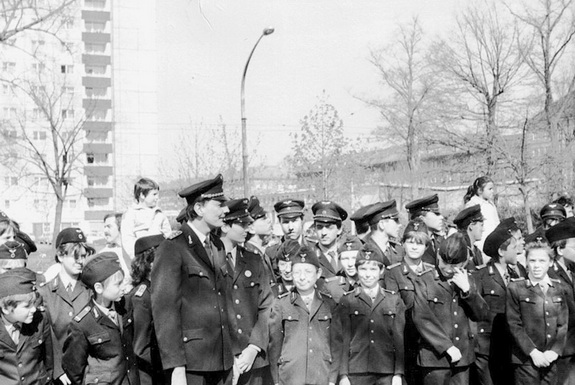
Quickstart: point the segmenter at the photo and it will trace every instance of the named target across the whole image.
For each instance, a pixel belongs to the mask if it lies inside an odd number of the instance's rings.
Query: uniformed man
[[[491,258],[486,265],[477,266],[474,276],[478,291],[488,306],[482,318],[477,324],[477,334],[475,350],[476,354],[475,369],[478,384],[506,384],[513,380],[511,362],[511,336],[505,318],[506,294],[506,288],[512,277],[526,276],[525,270],[517,261],[517,253],[518,241],[511,233],[502,228],[497,228],[486,237],[484,244],[484,253]]]
[[[340,366],[341,348],[341,325],[336,322],[335,313],[336,304],[330,295],[315,289],[315,284],[321,275],[321,267],[315,250],[304,245],[292,259],[295,289],[279,296],[274,302],[270,317],[270,363],[274,384],[289,385],[319,384],[324,385],[335,384]]]
[[[321,278],[318,282],[318,287],[321,290],[326,290],[331,296],[336,298],[336,302],[343,295],[343,291],[339,287],[340,277],[338,274],[341,268],[339,264],[338,247],[338,239],[342,232],[342,222],[346,219],[348,214],[343,208],[334,202],[328,201],[322,201],[314,204],[312,207],[314,222],[318,239],[316,250],[321,269]]]
[[[408,211],[410,216],[410,221],[418,218],[423,222],[424,222],[428,229],[430,237],[430,242],[422,259],[426,263],[436,264],[437,260],[437,252],[440,244],[445,238],[443,233],[444,229],[444,219],[439,210],[438,199],[439,201],[438,195],[434,194],[429,196],[412,201],[405,206]]]
[[[228,267],[225,257],[224,247],[219,238],[214,236],[210,231],[222,227],[227,208],[221,204],[226,200],[222,189],[223,177],[219,175],[213,179],[195,184],[178,193],[187,201],[187,222],[183,224],[180,231],[173,234],[158,247],[152,273],[152,311],[163,367],[171,372],[171,381],[173,385],[216,384],[231,384],[232,377],[233,355],[230,325],[228,320],[226,303]]]
[[[229,212],[224,219],[224,224],[221,228],[221,239],[224,245],[229,266],[229,289],[231,293],[228,311],[230,312],[234,345],[235,365],[240,374],[238,384],[260,385],[271,383],[271,375],[267,353],[269,336],[268,331],[269,312],[272,301],[272,296],[269,279],[260,256],[249,251],[241,246],[245,241],[249,227],[253,222],[248,210],[248,199],[237,199],[226,202]]]
[[[248,210],[253,222],[250,227],[247,239],[244,246],[247,250],[260,256],[264,264],[270,284],[276,283],[276,277],[273,268],[272,262],[269,256],[265,252],[269,238],[272,233],[272,226],[271,219],[266,211],[260,205],[260,203],[257,197],[252,196],[249,201]]]
[[[363,245],[359,237],[347,234],[345,238],[341,240],[338,250],[339,258],[341,269],[338,274],[345,279],[340,283],[345,292],[350,291],[357,287],[359,283],[357,279],[357,269],[355,265],[358,253],[361,249]]]
[[[464,209],[458,213],[453,221],[459,231],[465,235],[465,239],[468,245],[468,249],[470,262],[468,266],[468,270],[473,271],[476,267],[484,264],[483,255],[475,243],[481,240],[483,235],[484,223],[480,205],[475,205]]]
[[[422,368],[424,384],[432,385],[439,384],[469,384],[469,369],[475,359],[474,348],[474,341],[469,321],[479,319],[485,310],[486,304],[477,291],[472,278],[465,269],[468,260],[467,246],[463,234],[456,232],[442,242],[439,248],[437,266],[421,276],[421,280],[416,280],[416,292],[413,310],[413,320],[422,338],[419,351],[418,363]]]
[[[373,204],[369,204],[371,205],[362,206],[355,212],[350,216],[350,220],[354,223],[355,229],[356,234],[360,240],[364,241],[363,240],[369,233],[369,225],[367,221],[365,216],[366,212],[370,209]]]
[[[569,318],[566,345],[558,361],[557,366],[558,375],[557,384],[575,384],[575,283],[575,220],[571,217],[548,229],[545,233],[546,237],[549,241],[554,255],[554,261],[548,272],[549,277],[558,279],[564,283],[567,288],[568,295],[566,299],[569,312]]]
[[[272,286],[272,292],[275,299],[280,295],[292,290],[294,286],[292,272],[292,258],[294,257],[301,247],[297,240],[289,239],[280,245],[277,255],[277,263],[279,274],[279,279]]]
[[[369,245],[380,255],[383,262],[386,267],[390,265],[401,261],[403,257],[403,251],[402,246],[398,243],[400,226],[399,221],[399,215],[395,199],[390,201],[380,202],[375,204],[370,207],[365,214],[366,219],[370,227],[370,233],[365,239],[365,243]]]
[[[54,366],[54,378],[64,385],[71,384],[62,367],[62,356],[64,343],[66,339],[69,325],[73,320],[74,315],[78,314],[90,300],[91,296],[89,288],[79,279],[86,258],[93,254],[94,250],[86,244],[86,238],[83,232],[77,228],[66,228],[59,233],[56,240],[56,260],[61,266],[59,274],[51,280],[39,285],[39,292],[42,296],[51,323],[52,331]]]
[[[521,230],[518,225],[516,220],[513,216],[502,220],[495,229],[503,229],[509,233],[516,238],[517,242],[517,247],[516,247],[518,263],[525,267],[525,249],[526,243]],[[511,278],[516,278],[519,276],[513,276],[512,274]]]
[[[557,203],[552,203],[544,205],[540,211],[540,215],[542,222],[542,226],[544,230],[548,230],[551,227],[565,220],[566,216],[566,212],[565,208],[561,205]]]

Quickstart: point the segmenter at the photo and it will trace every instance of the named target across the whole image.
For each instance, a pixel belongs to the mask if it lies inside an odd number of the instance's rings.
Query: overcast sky
[[[384,46],[392,42],[399,23],[408,21],[418,15],[426,33],[441,32],[453,24],[454,12],[462,1],[446,0],[205,0],[172,0],[158,3],[159,95],[159,125],[174,140],[180,130],[189,126],[190,121],[207,125],[219,124],[219,115],[229,127],[240,127],[240,85],[243,68],[250,51],[264,28],[270,26],[275,28],[275,34],[264,37],[252,58],[246,80],[246,110],[250,150],[254,151],[253,140],[259,139],[258,153],[264,156],[267,164],[279,163],[290,151],[289,133],[298,131],[301,118],[313,107],[324,89],[343,120],[346,136],[368,136],[379,123],[379,115],[353,96],[374,94],[377,87],[377,74],[367,59],[370,49]]]

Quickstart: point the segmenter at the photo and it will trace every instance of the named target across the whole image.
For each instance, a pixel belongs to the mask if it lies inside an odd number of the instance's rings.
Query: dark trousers
[[[270,370],[269,365],[264,367],[250,370],[250,371],[239,376],[238,385],[273,385],[273,381]]]
[[[471,374],[472,378],[472,384],[481,385],[507,385],[513,383],[513,368],[509,360],[503,359],[499,356],[495,355],[493,356],[489,356],[476,353],[476,360]]]
[[[555,384],[557,376],[557,362],[553,362],[548,368],[537,368],[530,360],[528,363],[521,365],[515,365],[514,369],[515,383],[517,385],[532,385]]]
[[[232,385],[232,370],[230,369],[225,371],[213,371],[209,372],[191,371],[186,372],[187,385]]]
[[[351,385],[391,385],[393,376],[392,374],[373,374],[367,373],[369,374],[349,374],[348,377],[350,381]]]
[[[573,356],[560,357],[557,362],[557,385],[575,385],[575,355],[571,355]]]
[[[425,385],[469,385],[469,366],[463,366],[465,367],[441,368],[434,368],[422,367],[423,383]]]

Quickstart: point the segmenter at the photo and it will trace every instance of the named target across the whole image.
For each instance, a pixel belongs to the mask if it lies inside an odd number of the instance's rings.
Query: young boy
[[[467,244],[463,234],[456,232],[442,242],[438,250],[437,267],[421,275],[420,280],[416,280],[413,314],[413,320],[422,338],[420,344],[418,362],[422,370],[424,385],[447,384],[458,384],[465,385],[469,383],[469,369],[475,358],[470,320],[477,321],[486,309],[486,303],[477,292],[472,278],[465,269],[468,262],[468,253]]]
[[[116,302],[120,300],[123,295],[123,272],[115,253],[106,252],[97,254],[86,262],[81,277],[82,282],[93,291],[94,296],[83,309],[74,318],[69,327],[63,350],[62,366],[72,384],[90,384],[103,383],[113,385],[127,384],[132,385],[139,385],[138,369],[132,348],[131,333],[132,320],[128,317],[122,318],[124,314],[123,309],[117,308]]]
[[[466,208],[457,214],[453,221],[457,228],[465,237],[469,251],[469,256],[470,260],[468,268],[470,270],[475,270],[476,267],[484,264],[483,259],[483,254],[475,244],[483,239],[484,221],[480,205],[478,204]]]
[[[273,297],[276,298],[280,295],[291,291],[294,287],[292,272],[292,259],[297,253],[301,247],[297,240],[293,239],[288,239],[282,243],[276,253],[276,261],[280,278],[272,286]]]
[[[1,313],[0,338],[0,384],[5,385],[35,384],[42,385],[51,383],[53,362],[52,360],[51,332],[47,318],[36,306],[40,299],[35,289],[35,273],[25,268],[15,268],[0,275],[0,303]]]
[[[330,296],[315,289],[315,285],[321,274],[320,264],[315,249],[303,246],[292,259],[292,270],[295,286],[293,291],[281,295],[274,301],[270,317],[270,345],[269,352],[270,366],[274,384],[296,385],[313,384],[335,384],[340,366],[341,346],[341,327],[333,317],[336,305]]]
[[[528,271],[528,279],[522,278],[512,280],[507,288],[506,315],[513,340],[512,353],[512,362],[514,366],[515,384],[555,384],[557,373],[557,359],[562,353],[565,346],[568,324],[568,310],[566,302],[567,288],[558,280],[549,278],[547,273],[551,264],[551,250],[546,245],[531,247],[526,250],[526,256]]]
[[[341,280],[340,285],[344,290],[344,292],[350,291],[359,285],[356,264],[358,254],[361,249],[363,244],[358,237],[348,234],[342,242],[338,249],[340,264],[342,268],[339,274]]]
[[[384,384],[401,385],[404,373],[404,344],[405,306],[399,294],[381,288],[379,281],[384,272],[384,262],[381,254],[370,251],[368,245],[359,252],[356,260],[357,274],[361,286],[347,293],[343,297],[337,310],[337,316],[342,326],[343,343],[339,385],[357,385]]]
[[[159,198],[159,185],[154,181],[148,178],[141,178],[136,183],[134,187],[134,197],[137,203],[127,210],[123,216],[121,224],[122,246],[132,260],[134,257],[134,246],[137,238],[148,235],[161,234],[168,236],[171,232],[171,227],[167,218],[157,205]]]
[[[56,260],[60,265],[60,272],[56,277],[44,284],[40,284],[38,290],[44,300],[44,304],[49,315],[53,334],[54,378],[62,384],[66,385],[70,383],[62,367],[62,352],[69,325],[72,321],[74,315],[80,312],[90,299],[90,291],[80,280],[80,275],[86,258],[93,254],[94,250],[86,244],[86,237],[80,228],[66,228],[59,233],[56,240]]]

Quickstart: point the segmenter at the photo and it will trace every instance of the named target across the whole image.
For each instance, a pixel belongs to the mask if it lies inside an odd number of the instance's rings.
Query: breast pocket
[[[197,292],[200,288],[204,282],[208,282],[209,278],[208,274],[206,270],[199,266],[193,265],[187,266],[188,273],[188,277],[190,281],[193,290]]]
[[[95,333],[87,337],[89,343],[94,352],[95,358],[104,359],[108,359],[116,356],[117,352],[114,351],[114,349],[110,349],[108,345],[111,341],[111,335],[107,332],[98,332],[100,333]]]

